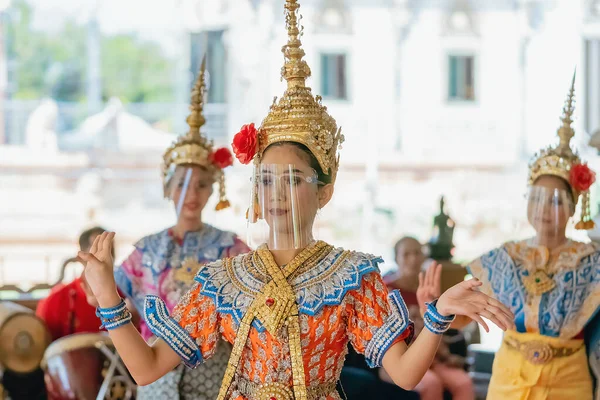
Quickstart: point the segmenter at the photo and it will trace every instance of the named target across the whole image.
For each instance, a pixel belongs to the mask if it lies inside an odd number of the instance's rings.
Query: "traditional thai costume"
[[[135,249],[122,265],[115,270],[115,278],[121,293],[131,300],[138,312],[143,316],[145,295],[153,295],[160,299],[167,310],[172,311],[182,295],[195,285],[194,278],[200,266],[223,258],[245,253],[251,250],[234,234],[221,230],[204,223],[200,230],[186,233],[183,238],[176,238],[172,229],[167,229],[143,238],[135,244]],[[197,166],[214,173],[220,185],[218,210],[229,206],[225,198],[224,175],[222,170],[227,164],[220,164],[215,161],[213,144],[201,135],[200,128],[204,123],[202,112],[205,90],[204,62],[192,95],[191,114],[188,118],[189,132],[178,140],[165,152],[163,167],[163,181],[165,189],[165,196],[169,197],[171,192],[168,188],[172,186],[176,169]],[[182,365],[152,384],[138,388],[138,400],[149,399],[174,399],[215,400],[230,355],[231,347],[227,345],[220,345],[217,350],[213,349],[215,355],[209,363],[193,370],[186,370]],[[150,321],[141,321],[140,331],[145,340],[151,343],[154,338],[148,326]]]
[[[600,329],[597,316],[600,304],[600,250],[597,245],[581,243],[570,240],[557,248],[550,250],[533,239],[511,242],[489,252],[470,264],[469,271],[483,283],[482,291],[508,306],[515,315],[515,329],[507,331],[495,359],[487,399],[500,400],[555,400],[566,399],[588,400],[593,398],[593,379],[590,369],[598,378],[600,354]],[[557,146],[542,150],[530,165],[529,182],[531,188],[540,176],[549,175],[559,177],[569,184],[568,199],[554,199],[552,207],[560,207],[565,202],[573,207],[582,197],[582,217],[576,228],[590,230],[593,226],[589,212],[589,187],[593,182],[593,174],[570,147],[570,141],[574,134],[572,127],[573,91],[572,86],[564,111],[563,124],[558,133],[560,142]],[[546,224],[553,216],[547,209],[545,214],[538,217]],[[530,197],[528,213],[530,221],[534,220],[532,205]]]
[[[387,350],[396,343],[410,340],[413,330],[404,301],[398,291],[388,293],[378,270],[379,257],[338,248],[322,242],[299,237],[302,250],[286,265],[278,267],[270,250],[275,247],[263,245],[250,253],[200,266],[193,287],[183,297],[171,315],[161,299],[152,296],[145,300],[146,318],[149,328],[172,347],[189,367],[196,367],[214,355],[217,342],[222,338],[234,345],[218,399],[253,400],[277,400],[340,399],[336,386],[349,342],[358,352],[364,353],[371,367],[380,366]],[[322,170],[334,182],[339,163],[337,152],[343,138],[334,119],[328,114],[319,97],[315,98],[305,83],[311,72],[303,57],[297,20],[297,0],[287,0],[285,4],[288,42],[282,49],[286,60],[281,75],[287,82],[287,89],[279,101],[275,101],[258,131],[248,124],[234,139],[234,151],[243,164],[254,160],[256,166],[265,167],[259,161],[267,147],[274,144],[292,142],[303,146],[314,155]],[[255,201],[249,210],[249,219],[257,222],[266,211],[258,206],[261,196],[256,192]],[[317,184],[314,176],[298,176],[297,181],[285,183],[281,188],[304,184]],[[269,169],[269,176],[288,179],[293,173],[278,175]]]

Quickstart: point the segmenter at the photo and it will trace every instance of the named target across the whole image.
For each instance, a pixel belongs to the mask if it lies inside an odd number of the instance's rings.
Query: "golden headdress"
[[[203,115],[204,100],[207,92],[206,83],[206,58],[204,56],[198,76],[191,94],[190,113],[186,120],[190,130],[184,135],[179,137],[165,152],[163,156],[163,183],[166,195],[166,187],[174,172],[176,167],[180,165],[193,165],[203,167],[214,173],[219,183],[219,201],[215,210],[223,210],[231,205],[226,198],[224,174],[223,169],[233,164],[233,156],[227,148],[214,149],[213,142],[202,135],[200,130],[206,121]]]
[[[595,180],[595,174],[580,158],[571,148],[570,142],[574,135],[574,131],[572,127],[574,107],[574,94],[575,74],[563,109],[562,124],[557,132],[560,141],[557,146],[543,149],[536,155],[529,167],[529,177],[528,184],[533,185],[538,178],[544,175],[550,175],[559,177],[566,181],[570,187],[575,204],[582,197],[581,219],[576,225],[576,229],[588,230],[594,228],[594,223],[591,218],[590,214],[589,189]]]
[[[330,176],[333,184],[336,176],[339,164],[339,156],[337,151],[344,139],[335,121],[328,113],[326,107],[321,104],[321,97],[312,95],[311,88],[306,85],[306,80],[311,76],[311,70],[303,58],[305,53],[301,46],[300,37],[302,33],[298,25],[298,10],[300,6],[296,0],[286,0],[285,4],[286,24],[288,35],[287,44],[282,47],[285,63],[281,70],[281,78],[286,80],[287,88],[280,99],[275,98],[268,114],[257,132],[253,124],[245,125],[239,133],[235,136],[232,144],[235,154],[242,163],[248,163],[253,159],[258,162],[263,152],[269,145],[280,142],[293,142],[301,144],[307,147],[317,160],[324,173]]]

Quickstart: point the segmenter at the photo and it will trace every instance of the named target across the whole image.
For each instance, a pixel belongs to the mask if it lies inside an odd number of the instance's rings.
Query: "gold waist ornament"
[[[276,382],[264,384],[259,384],[252,382],[240,377],[236,377],[237,389],[242,395],[252,400],[269,400],[273,399],[282,400],[293,400],[294,398],[293,391],[286,385]],[[308,400],[315,400],[319,398],[327,396],[336,390],[336,386],[335,382],[306,387]]]
[[[520,341],[511,337],[504,338],[504,343],[510,348],[520,352],[526,360],[533,364],[539,365],[549,363],[555,358],[559,358],[571,356],[579,351],[583,348],[583,344],[575,347],[570,346],[558,347],[540,340],[524,341]]]

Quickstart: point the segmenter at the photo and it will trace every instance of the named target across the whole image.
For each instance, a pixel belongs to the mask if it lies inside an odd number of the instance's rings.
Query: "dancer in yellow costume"
[[[577,203],[581,199],[581,220],[576,224],[577,229],[590,229],[594,226],[589,214],[589,190],[596,176],[571,148],[570,142],[575,133],[571,127],[574,104],[574,79],[564,110],[562,125],[558,130],[559,144],[541,151],[530,165],[529,176],[528,219],[537,232],[534,238],[518,242],[510,242],[484,255],[469,265],[471,273],[483,283],[481,290],[508,306],[515,315],[515,329],[506,332],[500,350],[496,355],[488,396],[492,400],[592,400],[594,391],[591,369],[597,368],[600,351],[599,331],[597,313],[600,303],[600,251],[596,245],[577,242],[566,238],[567,221],[574,215]]]
[[[265,233],[264,242],[256,251],[202,266],[196,276],[196,283],[182,298],[170,317],[163,302],[153,295],[145,299],[147,325],[160,340],[149,346],[129,322],[130,318],[115,288],[110,251],[114,234],[103,235],[95,242],[91,252],[80,254],[87,263],[85,272],[88,282],[100,305],[98,310],[120,355],[138,383],[146,384],[159,378],[183,361],[192,368],[213,355],[216,342],[222,337],[235,346],[217,399],[256,400],[340,400],[336,387],[349,341],[374,366],[383,366],[396,384],[411,389],[419,382],[431,364],[443,333],[457,315],[464,315],[484,323],[482,317],[488,318],[504,329],[511,327],[513,314],[499,302],[476,290],[480,283],[474,279],[454,286],[429,305],[424,317],[426,327],[409,349],[406,344],[412,336],[412,327],[404,301],[397,290],[388,294],[378,270],[379,257],[338,248],[313,238],[312,229],[316,212],[331,200],[339,163],[338,150],[343,138],[334,119],[306,85],[310,72],[301,47],[296,0],[286,0],[285,5],[288,42],[283,48],[285,63],[281,73],[287,82],[287,89],[281,99],[273,104],[259,130],[248,124],[234,138],[234,153],[243,164],[254,162],[253,189],[248,216],[252,229]]]

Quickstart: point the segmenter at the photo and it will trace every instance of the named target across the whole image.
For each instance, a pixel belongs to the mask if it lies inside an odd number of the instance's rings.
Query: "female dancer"
[[[115,277],[118,288],[133,304],[138,312],[143,316],[145,295],[156,295],[164,301],[168,310],[172,310],[181,296],[191,288],[199,265],[248,252],[249,248],[232,233],[220,230],[202,221],[202,213],[212,193],[215,181],[219,181],[219,201],[217,211],[228,206],[225,194],[223,169],[231,165],[233,157],[228,148],[214,149],[211,143],[201,135],[200,130],[205,121],[202,114],[205,90],[205,62],[203,61],[195,87],[192,93],[191,114],[188,118],[189,132],[166,150],[163,159],[163,181],[165,196],[174,202],[177,220],[174,226],[143,238],[136,243],[134,252],[115,271]],[[178,399],[215,400],[231,351],[230,345],[221,345],[210,362],[194,370],[187,370],[182,364],[151,385],[138,387],[137,400],[160,399]],[[149,343],[154,340],[147,321],[140,321],[140,331],[143,338]]]
[[[281,73],[288,83],[283,98],[273,104],[260,129],[248,124],[234,138],[234,153],[243,164],[254,160],[253,196],[248,216],[252,226],[265,233],[265,243],[252,253],[205,265],[199,269],[194,286],[183,296],[170,317],[162,301],[155,297],[146,297],[145,308],[149,328],[161,339],[149,347],[129,322],[130,316],[118,295],[109,266],[113,232],[98,239],[90,253],[80,254],[87,262],[86,277],[100,305],[99,312],[121,356],[135,379],[142,384],[152,382],[183,361],[192,368],[213,355],[219,337],[233,344],[233,350],[217,399],[260,399],[273,400],[340,399],[335,388],[349,341],[357,351],[365,354],[371,366],[383,366],[397,385],[411,389],[420,381],[431,364],[443,333],[449,326],[455,314],[463,314],[483,323],[484,316],[504,329],[510,328],[513,315],[501,303],[476,290],[480,283],[474,279],[454,286],[429,305],[424,317],[426,328],[408,349],[406,343],[412,336],[412,327],[404,302],[398,291],[388,294],[377,267],[381,259],[370,255],[341,249],[313,239],[312,228],[317,211],[328,203],[332,196],[339,163],[338,148],[343,139],[334,119],[306,85],[310,70],[303,58],[297,21],[298,0],[285,0],[288,43],[283,48],[285,63]]]
[[[537,233],[532,239],[516,242],[510,242],[482,256],[470,264],[470,272],[482,282],[481,291],[507,305],[515,315],[515,328],[505,334],[501,347],[496,355],[487,399],[517,400],[567,399],[590,400],[593,395],[593,384],[588,361],[592,370],[597,369],[600,358],[600,331],[596,316],[600,305],[600,251],[596,245],[577,242],[566,238],[566,228],[570,217],[574,215],[578,200],[582,198],[582,218],[575,228],[588,229],[594,228],[589,213],[589,190],[596,176],[569,146],[574,133],[571,127],[575,76],[572,84],[558,133],[560,141],[557,146],[544,149],[536,156],[529,169],[528,220]]]

